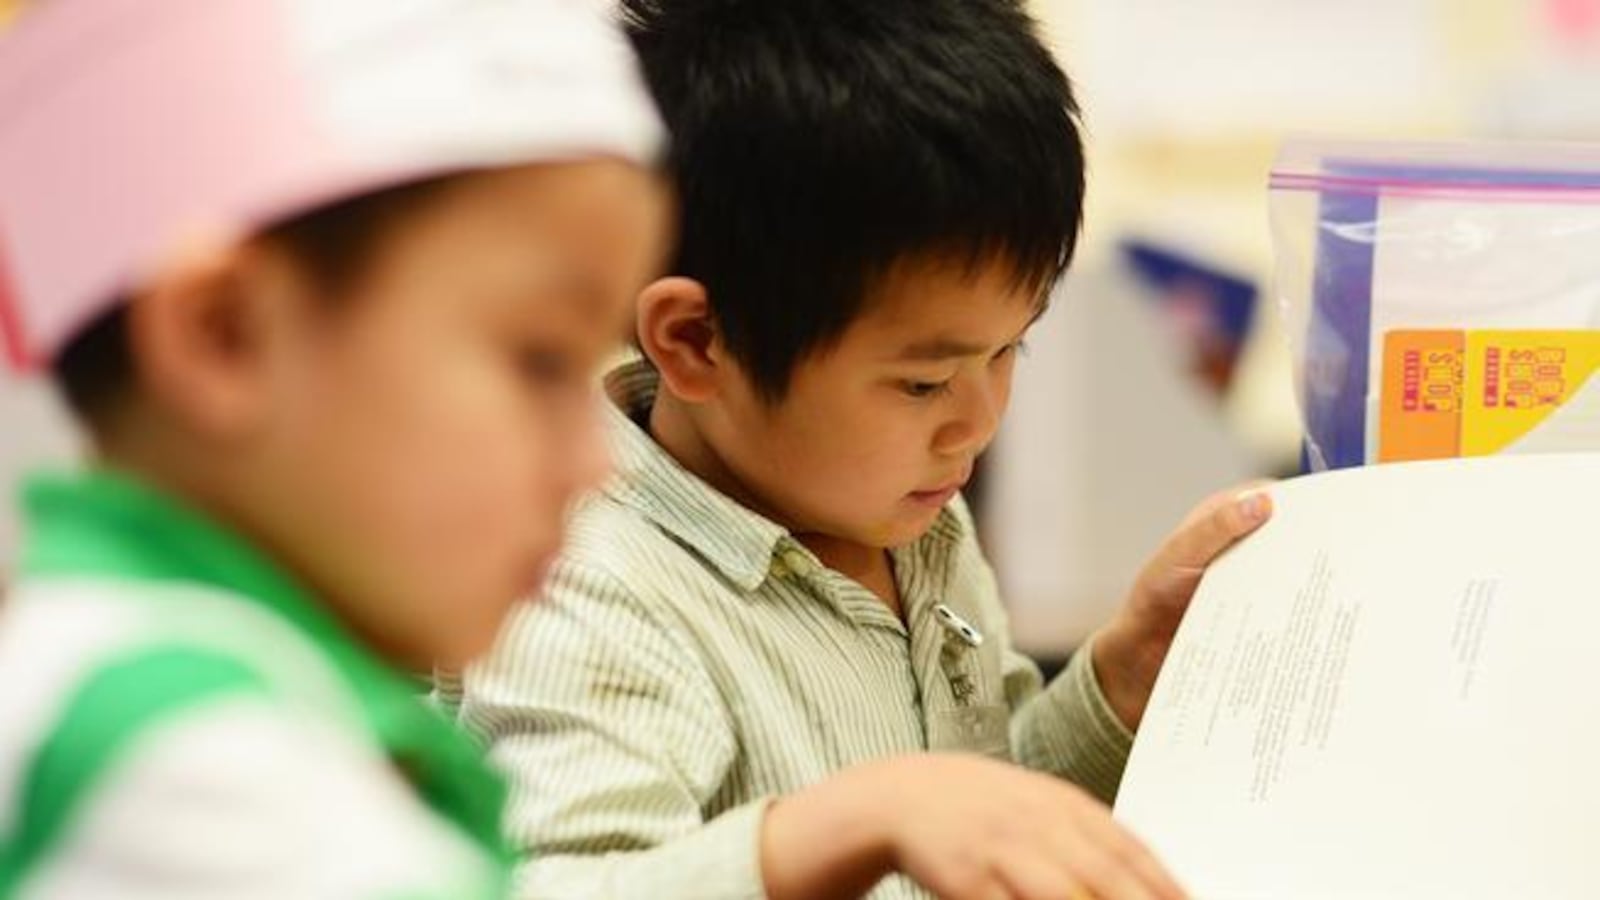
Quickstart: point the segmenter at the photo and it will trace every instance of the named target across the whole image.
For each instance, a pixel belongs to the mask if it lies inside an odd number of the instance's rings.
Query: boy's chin
[[[881,508],[868,513],[857,509],[851,513],[838,512],[825,523],[815,519],[810,527],[790,525],[791,529],[801,532],[827,536],[833,540],[846,542],[862,547],[888,550],[909,545],[922,537],[933,527],[943,509],[903,501],[889,508]]]
[[[939,509],[910,507],[896,510],[894,516],[888,517],[875,527],[863,530],[863,534],[858,540],[861,544],[887,549],[892,549],[910,544],[921,538],[932,528],[940,513]]]

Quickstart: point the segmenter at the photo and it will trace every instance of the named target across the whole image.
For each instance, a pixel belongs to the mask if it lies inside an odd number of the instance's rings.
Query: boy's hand
[[[1152,856],[1112,819],[1108,810],[1077,787],[1061,780],[982,757],[930,754],[897,758],[854,768],[775,804],[768,813],[762,836],[762,870],[769,897],[775,900],[804,897],[858,897],[891,871],[902,872],[944,900],[1181,900],[1186,896]]]
[[[1264,524],[1272,514],[1271,500],[1263,484],[1258,484],[1212,496],[1190,513],[1141,572],[1122,610],[1094,640],[1093,661],[1102,690],[1117,716],[1132,730],[1138,730],[1157,675],[1183,617],[1206,569],[1220,554]]]

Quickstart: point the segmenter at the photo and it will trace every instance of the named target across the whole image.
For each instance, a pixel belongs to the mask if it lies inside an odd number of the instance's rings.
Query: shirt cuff
[[[1067,668],[1047,688],[1041,700],[1048,705],[1049,714],[1036,717],[1024,757],[1042,758],[1048,768],[1069,778],[1108,804],[1114,801],[1133,743],[1134,735],[1117,717],[1099,684],[1092,661],[1094,642],[1092,637],[1075,652]]]

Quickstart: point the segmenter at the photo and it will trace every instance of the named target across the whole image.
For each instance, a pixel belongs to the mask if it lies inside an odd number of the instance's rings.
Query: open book
[[[1198,900],[1275,900],[1600,898],[1600,454],[1489,457],[1344,470],[1284,483],[1273,489],[1277,513],[1264,530],[1219,560],[1206,577],[1171,650],[1140,731],[1116,807],[1117,817],[1148,842]]]

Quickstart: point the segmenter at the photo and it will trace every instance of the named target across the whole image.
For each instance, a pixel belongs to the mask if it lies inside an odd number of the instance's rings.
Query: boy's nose
[[[986,384],[959,392],[960,403],[957,416],[940,428],[935,437],[934,448],[941,456],[968,453],[975,455],[987,446],[997,432],[1003,408],[1003,399],[994,395]]]

